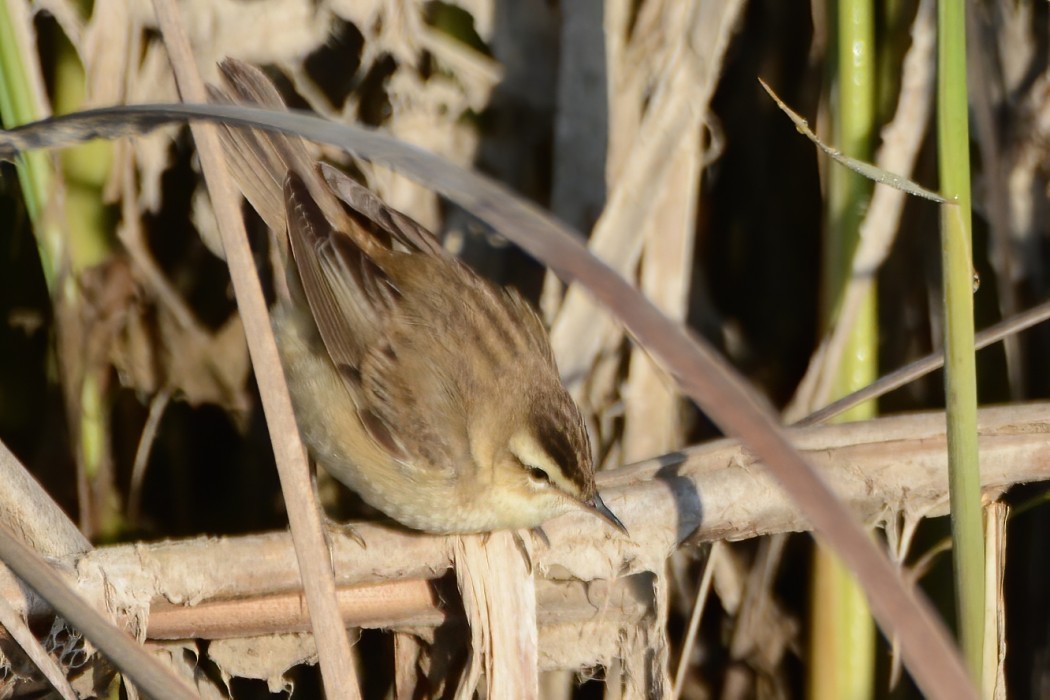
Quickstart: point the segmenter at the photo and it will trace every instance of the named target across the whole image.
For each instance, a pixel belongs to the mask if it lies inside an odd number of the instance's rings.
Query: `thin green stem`
[[[112,484],[88,490],[87,483],[108,472],[103,467],[108,458],[109,410],[103,384],[90,373],[106,370],[86,364],[81,345],[85,334],[82,294],[76,278],[81,271],[105,261],[112,254],[112,225],[102,200],[102,190],[111,165],[111,144],[100,142],[72,149],[61,156],[62,169],[56,170],[57,159],[41,151],[20,156],[17,170],[38,250],[42,271],[53,303],[55,320],[56,358],[64,369],[62,379],[71,430],[76,437],[81,526],[92,535],[100,522],[109,533],[119,526],[116,509],[106,508],[98,518],[89,493],[106,490],[101,498],[114,503]],[[40,70],[32,53],[36,47],[25,45],[25,28],[18,28],[19,18],[11,14],[13,4],[0,0],[0,120],[9,127],[43,118],[47,109],[34,94],[33,83],[42,80],[32,74]],[[53,84],[58,111],[77,109],[82,105],[86,82],[84,70],[72,45],[60,33],[56,33]]]
[[[854,577],[828,551],[818,550],[814,564],[812,658],[822,660],[811,665],[809,695],[814,700],[826,698],[871,698],[874,688],[874,624],[864,596]],[[874,10],[872,0],[837,0],[833,9],[835,35],[829,43],[835,47],[831,88],[832,141],[846,156],[863,161],[870,161],[875,120]],[[872,188],[871,181],[846,168],[830,167],[828,174],[823,293],[825,326],[835,323],[845,284],[851,271],[853,255],[859,241],[859,229]],[[878,334],[875,292],[873,288],[862,302],[859,313],[852,323],[833,389],[835,399],[870,383],[877,377],[877,342]],[[875,414],[874,401],[855,407],[843,420],[861,420]]]
[[[945,383],[950,497],[957,606],[963,652],[976,684],[980,688],[984,626],[984,538],[980,492],[973,306],[973,268],[972,263],[970,181],[965,22],[964,0],[941,0],[938,4],[938,56],[937,123],[941,192],[957,204],[942,206],[941,236],[943,271],[945,370]]]
[[[19,155],[17,172],[28,215],[33,225],[46,284],[53,298],[56,292],[55,286],[63,253],[64,244],[60,227],[54,216],[47,216],[47,202],[52,190],[52,167],[50,157],[46,152],[32,152]],[[23,59],[14,19],[6,2],[0,2],[0,121],[4,126],[11,127],[34,121],[43,117],[35,103]]]

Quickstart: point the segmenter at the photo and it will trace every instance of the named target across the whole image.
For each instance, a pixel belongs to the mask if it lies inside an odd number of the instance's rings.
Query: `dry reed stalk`
[[[332,568],[328,561],[321,520],[322,511],[311,479],[305,450],[299,435],[270,323],[268,311],[239,209],[234,182],[229,173],[216,125],[191,125],[218,222],[225,253],[245,330],[271,437],[298,562],[317,646],[325,689],[330,696],[352,700],[360,697],[360,685],[345,630],[340,623]],[[170,0],[155,0],[154,5],[162,32],[181,91],[191,101],[206,102],[208,97],[177,8]]]
[[[629,542],[596,530],[585,515],[562,517],[545,527],[551,546],[536,546],[533,557],[537,580],[540,668],[572,668],[612,661],[621,650],[624,630],[639,630],[638,622],[652,614],[650,597],[643,590],[662,574],[665,558],[681,544],[721,538],[740,539],[768,533],[806,529],[806,522],[765,471],[736,443],[724,441],[602,475],[604,493],[635,536]],[[244,618],[253,598],[298,590],[294,553],[286,533],[245,537],[106,547],[66,561],[76,569],[75,582],[86,598],[106,601],[112,610],[143,616],[137,625],[146,626],[151,602],[170,602],[157,623],[187,615],[192,628],[193,607],[214,600],[244,600],[246,606],[235,615]],[[943,414],[931,413],[794,431],[796,443],[820,467],[840,495],[870,524],[942,514],[947,507]],[[387,595],[403,602],[385,606],[381,622],[419,636],[443,619],[422,579],[440,577],[453,564],[448,540],[361,523],[355,531],[368,547],[344,536],[332,536],[332,552],[345,604],[360,612],[345,620],[347,625],[376,624],[375,601]],[[1050,422],[1050,403],[985,409],[981,415],[983,485],[989,498],[1015,483],[1050,480],[1047,433]],[[0,593],[21,613],[43,614],[46,608],[10,579],[0,582]],[[595,654],[581,655],[578,639],[595,640]],[[357,593],[347,586],[376,584]],[[383,582],[405,581],[384,592]],[[150,624],[151,634],[166,636],[163,630]]]
[[[483,668],[487,694],[492,697],[513,697],[531,700],[538,698],[538,640],[536,591],[532,568],[531,553],[524,534],[503,531],[485,535],[461,536],[454,538],[454,563],[458,585],[469,627],[472,651],[466,676],[455,697],[469,700],[474,696],[478,682],[478,674]]]
[[[986,577],[986,610],[985,651],[983,655],[987,665],[982,674],[982,697],[997,700],[1004,700],[1007,696],[1007,682],[1005,665],[1006,655],[1006,604],[1004,588],[1004,580],[1006,565],[1008,505],[998,499],[986,504],[984,511],[986,551],[985,573]]]

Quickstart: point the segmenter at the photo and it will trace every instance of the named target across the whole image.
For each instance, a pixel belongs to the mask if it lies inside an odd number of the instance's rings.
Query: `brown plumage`
[[[515,292],[492,285],[445,251],[431,234],[337,170],[311,162],[302,143],[294,138],[231,130],[225,132],[225,143],[244,194],[278,237],[285,282],[273,313],[274,327],[301,431],[316,461],[378,509],[407,526],[433,532],[472,532],[535,526],[560,513],[582,506],[622,530],[622,526],[597,495],[587,435],[578,409],[560,382],[546,331],[532,307]],[[236,100],[283,108],[273,86],[258,70],[229,60],[221,67]]]

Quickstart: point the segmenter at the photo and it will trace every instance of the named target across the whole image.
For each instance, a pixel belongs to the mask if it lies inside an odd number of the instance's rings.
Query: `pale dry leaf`
[[[374,26],[381,21],[386,8],[390,3],[386,0],[329,0],[328,4],[334,14],[354,25],[367,37],[375,36]]]
[[[225,261],[225,253],[213,208],[206,188],[197,187],[192,196],[190,207],[190,220],[201,241],[212,255]]]
[[[290,668],[306,663],[313,665],[317,660],[316,646],[312,635],[305,633],[291,633],[241,639],[214,640],[208,647],[208,658],[218,666],[228,686],[229,678],[246,678],[266,681],[269,692],[293,694],[294,685],[284,676]]]
[[[469,106],[460,88],[450,80],[435,75],[423,82],[413,71],[401,69],[389,78],[388,92],[393,114],[385,127],[393,135],[461,165],[467,165],[474,160],[478,144],[478,133],[460,119]],[[431,230],[436,229],[440,219],[438,199],[431,189],[391,170],[376,166],[365,166],[365,170],[370,173],[371,184],[384,200],[397,210],[404,212]]]
[[[671,174],[654,216],[646,223],[646,242],[640,270],[642,291],[669,317],[684,323],[689,309],[688,295],[691,275],[703,151],[700,129],[688,132],[667,167]],[[642,348],[632,346],[628,378],[623,388],[625,408],[624,435],[624,458],[631,461],[670,452],[683,444],[682,400],[673,381]]]
[[[77,3],[70,0],[36,0],[32,3],[19,3],[27,7],[31,7],[34,14],[43,11],[52,16],[75,49],[79,51],[82,47],[84,27],[81,8]]]
[[[153,213],[158,211],[163,201],[161,183],[161,178],[171,165],[172,144],[181,127],[171,126],[134,139],[132,152],[139,174],[139,191],[137,202],[142,211]],[[142,60],[127,76],[127,95],[129,103],[144,103],[156,101],[177,101],[178,98],[166,52],[161,44],[155,41],[146,43]]]
[[[423,14],[424,8],[422,0],[386,0],[382,2],[349,0],[331,0],[328,5],[334,14],[354,24],[364,37],[365,41],[361,59],[363,65],[371,65],[380,55],[389,54],[398,62],[405,65],[414,65],[419,55],[423,28]]]
[[[499,0],[455,0],[454,4],[460,7],[473,18],[474,28],[483,41],[488,41],[492,39],[495,16],[498,8]]]
[[[465,103],[472,109],[481,112],[488,106],[492,93],[504,78],[504,70],[499,63],[441,32],[427,27],[423,34],[424,48],[432,53],[441,70],[431,76],[440,78],[443,73],[454,79],[462,94]]]
[[[326,41],[333,17],[325,3],[315,3],[308,0],[258,0],[248,5],[238,0],[188,0],[180,5],[180,10],[197,64],[205,80],[212,81],[218,78],[217,65],[222,58],[231,57],[259,64],[275,63],[306,55]],[[140,14],[144,26],[157,27],[151,4],[133,4]]]
[[[651,215],[656,193],[663,190],[668,172],[665,166],[686,134],[699,130],[717,81],[719,67],[743,3],[734,1],[719,4],[692,18],[710,34],[711,42],[697,45],[710,46],[709,56],[701,60],[685,47],[692,46],[694,28],[688,23],[668,29],[666,61],[654,88],[637,139],[628,138],[630,154],[623,159],[632,164],[613,185],[605,208],[592,234],[590,248],[621,274],[626,274],[637,260],[642,241],[637,234]],[[564,376],[568,377],[570,390],[577,399],[583,394],[578,381],[587,374],[595,358],[616,345],[621,334],[619,326],[605,313],[598,310],[588,296],[574,286],[569,291],[551,331],[552,344]],[[609,158],[615,170],[616,153],[615,141],[611,141]],[[610,128],[617,129],[616,121],[610,117]],[[618,138],[614,130],[609,138]]]
[[[129,10],[129,3],[124,0],[98,0],[94,5],[92,16],[85,27],[82,44],[79,48],[80,58],[84,65],[86,84],[84,108],[123,103],[125,96],[125,77],[128,72],[130,58],[128,37],[138,36],[141,30],[134,22]]]
[[[194,687],[200,696],[200,700],[226,700],[233,696],[226,678],[216,679],[206,673],[200,672],[198,652],[195,642],[182,642],[154,643],[154,655],[171,668],[174,673],[188,684]],[[223,687],[218,687],[221,682]]]
[[[184,331],[165,309],[159,309],[157,316],[162,361],[167,385],[178,391],[179,395],[191,405],[213,404],[227,408],[237,415],[245,410],[247,403],[244,389],[250,367],[242,323],[239,314],[231,315],[216,333],[202,335]]]
[[[457,581],[463,597],[464,610],[471,630],[472,650],[470,669],[456,694],[460,698],[470,698],[474,693],[477,668],[484,667],[487,692],[493,697],[516,697],[525,699],[538,697],[538,639],[536,593],[528,538],[512,532],[497,532],[482,536],[473,535],[457,537],[454,543]]]
[[[1003,700],[1007,697],[1006,658],[1006,605],[1004,583],[1007,549],[1007,522],[1010,507],[1002,501],[994,501],[986,505],[984,513],[986,551],[985,572],[986,586],[984,650],[983,654],[984,664],[982,671],[983,697],[998,700]]]
[[[228,56],[260,64],[277,64],[302,58],[327,41],[332,19],[324,3],[315,4],[307,0],[260,0],[251,4],[251,22],[244,21],[249,6],[236,0],[191,0],[180,7],[195,54],[197,66],[209,81],[217,79],[217,62]],[[159,40],[151,39],[141,49],[142,61],[128,65],[126,93],[128,103],[170,102],[178,99],[167,53]],[[176,128],[172,127],[135,140],[135,152],[140,172],[140,202],[146,211],[156,212],[161,204],[160,180],[171,164],[170,151]],[[130,14],[127,25],[131,46],[142,40],[142,33],[156,28],[156,20],[150,3],[123,3]],[[97,13],[100,24],[105,25],[107,18]],[[132,59],[140,54],[128,51]]]
[[[423,649],[419,638],[412,634],[397,631],[394,635],[394,699],[399,700],[411,700],[416,697],[420,690],[417,690],[419,675],[421,671],[420,665]]]

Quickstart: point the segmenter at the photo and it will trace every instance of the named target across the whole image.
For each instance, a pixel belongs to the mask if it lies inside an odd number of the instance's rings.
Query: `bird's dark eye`
[[[549,484],[551,483],[549,475],[542,469],[535,467],[529,467],[527,470],[529,477],[535,482],[545,484]]]

